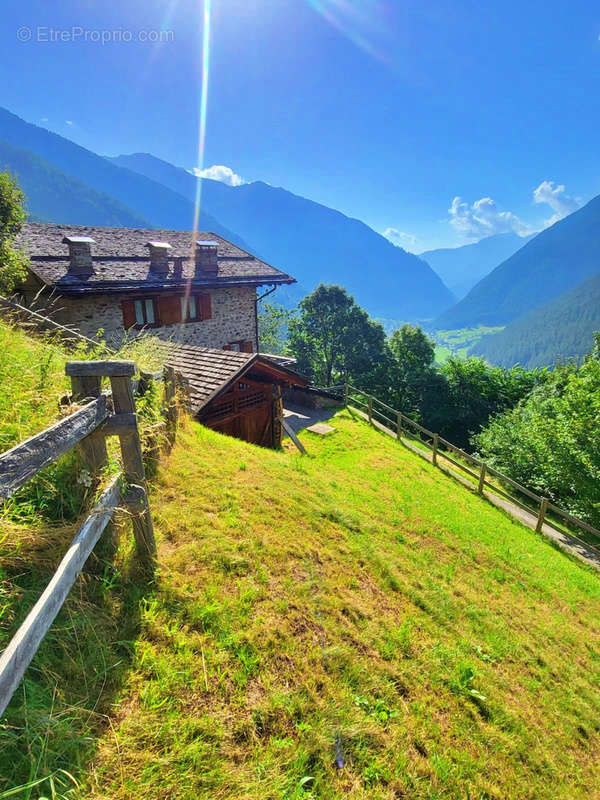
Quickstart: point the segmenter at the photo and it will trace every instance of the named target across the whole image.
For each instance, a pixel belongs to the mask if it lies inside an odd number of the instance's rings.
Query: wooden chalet
[[[184,390],[190,412],[208,427],[251,443],[274,448],[281,446],[283,409],[282,390],[286,388],[308,386],[308,380],[288,367],[271,360],[260,354],[220,350],[196,346],[164,343],[165,363],[174,368],[178,381]]]

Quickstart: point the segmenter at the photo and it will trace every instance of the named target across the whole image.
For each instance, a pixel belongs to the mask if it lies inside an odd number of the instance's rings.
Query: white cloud
[[[414,247],[416,246],[417,240],[415,236],[392,227],[388,227],[383,232],[383,236],[396,246],[405,248]]]
[[[480,239],[491,235],[510,232],[523,236],[532,232],[531,227],[512,212],[499,210],[494,200],[490,197],[481,198],[470,205],[462,200],[458,195],[453,200],[449,210],[450,222],[457,231],[470,239]]]
[[[215,165],[201,170],[197,166],[188,171],[196,176],[222,182],[230,186],[239,186],[247,182],[242,177],[237,174],[229,167],[222,165]]]
[[[554,212],[553,216],[543,222],[546,228],[579,208],[582,204],[579,199],[566,194],[564,185],[562,184],[555,186],[553,181],[545,180],[533,191],[533,197],[534,203],[548,205]]]
[[[70,126],[74,125],[73,124],[72,120],[65,120],[66,125]]]

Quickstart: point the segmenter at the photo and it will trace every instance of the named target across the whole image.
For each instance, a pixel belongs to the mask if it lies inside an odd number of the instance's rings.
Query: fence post
[[[543,497],[541,500],[539,513],[536,528],[536,532],[540,533],[542,530],[549,502],[547,498]]]
[[[145,474],[137,419],[130,430],[119,434],[125,479],[127,483],[142,490],[136,498],[137,502],[133,508],[132,524],[138,553],[144,562],[154,561],[156,556],[156,548],[145,483]],[[135,369],[135,364],[131,362],[123,362],[132,366],[123,369],[123,374],[114,374],[110,376],[114,408],[115,413],[136,413],[131,377]]]
[[[402,430],[402,426],[401,422],[402,420],[402,416],[401,412],[397,412],[397,440],[399,441],[401,440]]]
[[[483,493],[487,471],[487,467],[486,463],[482,463],[477,492],[481,495]]]
[[[108,460],[105,436],[100,432],[94,432],[81,441],[79,446],[83,461],[92,478],[96,479],[98,475],[108,464]],[[89,398],[98,398],[101,393],[101,376],[81,376],[71,375],[72,394],[73,400],[80,401]]]
[[[128,503],[132,516],[132,525],[139,557],[146,567],[153,567],[156,555],[156,548],[146,489],[145,474],[132,383],[132,377],[137,369],[135,363],[130,361],[85,361],[81,362],[69,362],[66,366],[66,375],[82,378],[92,377],[99,381],[103,375],[110,379],[113,404],[115,415],[124,415],[128,423],[116,431],[119,437],[122,456],[124,476],[129,489]]]
[[[433,437],[433,445],[432,462],[434,466],[437,466],[437,457],[439,442],[439,436],[436,432]]]
[[[373,401],[373,397],[369,395],[368,404],[368,419],[370,423],[372,423]]]
[[[163,411],[166,421],[167,437],[171,446],[174,442],[176,437],[176,431],[178,419],[178,413],[176,401],[176,383],[174,367],[166,366],[163,373],[164,389],[164,398],[165,402]]]

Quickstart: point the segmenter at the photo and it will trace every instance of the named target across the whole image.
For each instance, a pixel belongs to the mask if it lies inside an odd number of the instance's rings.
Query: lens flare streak
[[[355,44],[373,57],[383,61],[388,59],[381,44],[388,34],[386,21],[389,8],[382,0],[307,0],[308,4],[325,19]]]
[[[199,123],[197,157],[197,174],[203,170],[206,139],[209,82],[211,35],[211,0],[203,0],[202,41],[202,68],[199,116]],[[195,201],[192,239],[190,243],[190,260],[194,263],[195,251],[202,201],[202,179],[198,177],[196,183]],[[185,308],[189,307],[189,297],[191,290],[191,279],[189,279],[186,286],[185,299]]]

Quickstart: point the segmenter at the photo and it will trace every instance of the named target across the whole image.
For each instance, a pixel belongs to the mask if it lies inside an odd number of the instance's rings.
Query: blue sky
[[[455,2],[443,0],[212,0],[205,166],[224,165],[245,180],[264,180],[324,203],[359,218],[413,250],[464,243],[490,233],[512,230],[522,233],[539,228],[600,192],[599,104],[600,50],[600,5],[590,2],[487,0]],[[199,0],[126,0],[117,4],[60,0],[55,3],[23,1],[3,8],[0,54],[1,104],[29,121],[44,125],[102,154],[146,151],[188,168],[196,166],[202,67],[203,1]],[[138,31],[170,31],[163,43],[140,42]],[[95,40],[101,31],[125,31],[104,45]],[[76,37],[76,41],[50,41],[50,28]]]

